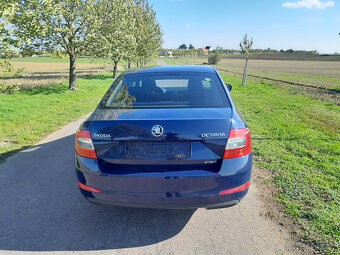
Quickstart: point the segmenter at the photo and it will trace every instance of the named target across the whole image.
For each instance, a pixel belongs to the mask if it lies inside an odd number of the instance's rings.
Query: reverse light
[[[94,188],[88,186],[83,184],[78,181],[78,186],[82,189],[92,192],[101,193],[101,190]]]
[[[252,149],[250,133],[248,128],[241,128],[239,129],[231,129],[229,132],[228,140],[224,153],[223,159],[227,159],[239,157],[247,155],[251,153]]]
[[[76,153],[80,156],[86,157],[89,158],[97,158],[96,152],[95,152],[91,137],[90,132],[91,131],[85,130],[79,130],[76,132],[75,145]]]
[[[250,181],[248,181],[248,182],[240,186],[233,188],[225,190],[219,192],[219,195],[222,195],[229,194],[237,192],[242,191],[248,188],[250,184]]]

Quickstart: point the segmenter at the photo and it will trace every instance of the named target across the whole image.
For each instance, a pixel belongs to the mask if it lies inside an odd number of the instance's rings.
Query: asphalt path
[[[261,192],[255,184],[251,185],[250,192],[240,204],[230,208],[214,210],[159,210],[116,207],[110,208],[92,205],[85,200],[78,190],[74,168],[74,134],[84,118],[67,125],[49,136],[38,144],[16,154],[0,165],[0,254],[122,254],[285,254],[302,254],[286,228],[266,216],[268,205],[264,205],[260,198]]]
[[[166,62],[164,60],[158,59],[156,61],[157,65],[161,66],[162,65],[166,65]]]

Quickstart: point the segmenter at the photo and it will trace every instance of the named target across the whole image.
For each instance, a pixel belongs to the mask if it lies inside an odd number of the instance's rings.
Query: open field
[[[290,81],[310,85],[314,85],[324,87],[330,89],[340,89],[340,62],[326,61],[305,61],[293,60],[295,61],[287,60],[263,60],[251,59],[248,66],[250,74],[266,77],[274,78],[286,81]],[[244,59],[223,59],[217,66],[218,69],[224,69],[236,72],[242,73],[244,66]]]
[[[39,57],[26,57],[22,58],[16,58],[12,59],[12,65],[16,68],[24,68],[21,76],[5,79],[6,84],[20,84],[20,88],[25,89],[40,86],[49,85],[62,82],[68,78],[68,73],[69,63],[67,58]],[[93,74],[112,71],[113,65],[108,60],[104,60],[85,57],[78,57],[76,67],[77,68],[76,72],[78,78]],[[118,71],[125,70],[128,66],[127,61],[120,61],[118,67]],[[156,64],[155,59],[145,64],[151,66]],[[136,63],[132,63],[132,68]]]
[[[319,61],[340,61],[340,55],[327,55],[299,54],[289,54],[282,53],[278,54],[254,54],[251,59],[258,59],[279,60],[300,60]],[[238,55],[237,54],[233,55],[229,55],[222,57],[224,58],[237,59],[243,59],[242,55]]]
[[[22,68],[23,72],[17,77],[12,77],[4,80],[8,84],[19,84],[21,89],[50,85],[62,82],[68,79],[68,72],[69,64],[67,58],[39,57],[27,57],[23,58],[16,58],[12,59],[12,65],[16,68]],[[95,59],[83,57],[79,57],[76,64],[77,68],[76,72],[78,78],[93,74],[111,71],[112,65],[106,60]],[[127,65],[124,61],[119,65],[118,70],[126,69]]]
[[[45,56],[39,56],[35,57],[12,58],[12,62],[25,62],[44,63],[69,63],[69,59],[66,57],[60,58]],[[106,60],[96,59],[98,58],[82,57],[78,57],[77,59],[77,63],[90,64],[110,64],[110,62]]]
[[[50,72],[48,71],[57,72],[64,71],[64,72],[68,71],[69,65],[68,63],[64,63],[42,62],[30,62],[26,61],[24,62],[13,62],[12,65],[16,68],[24,68],[24,72]],[[100,69],[105,67],[109,67],[109,65],[107,64],[103,64],[83,63],[77,63],[77,69],[79,70],[83,70]]]
[[[317,99],[328,101],[333,103],[340,104],[340,61],[320,61],[298,60],[266,60],[250,59],[248,69],[249,78],[253,78],[259,81],[269,82],[300,93],[305,94]],[[236,59],[224,58],[216,67],[219,71],[229,74],[239,76],[243,73],[244,63],[244,59]],[[164,59],[170,64],[200,64],[207,62],[207,58],[180,58],[176,59]]]

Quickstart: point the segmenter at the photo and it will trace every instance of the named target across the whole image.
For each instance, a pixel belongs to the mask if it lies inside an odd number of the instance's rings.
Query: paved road
[[[156,61],[157,65],[161,66],[162,65],[166,65],[166,62],[160,59],[157,59]]]
[[[255,185],[251,186],[250,192],[240,204],[232,208],[215,210],[162,210],[119,208],[107,208],[95,206],[87,202],[81,195],[77,187],[73,164],[73,155],[74,133],[82,120],[70,124],[46,138],[40,143],[13,156],[0,166],[0,254],[27,254],[31,252],[61,254],[199,254],[296,254],[300,252],[296,249],[289,233],[273,221],[264,216],[266,212],[262,203],[258,198],[258,192]]]

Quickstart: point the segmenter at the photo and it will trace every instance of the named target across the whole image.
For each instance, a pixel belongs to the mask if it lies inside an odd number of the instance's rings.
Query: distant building
[[[209,52],[209,50],[205,48],[204,48],[199,49],[203,52],[201,53],[208,54]]]
[[[160,56],[172,57],[173,55],[172,51],[168,51],[164,50],[162,51],[160,51]]]

